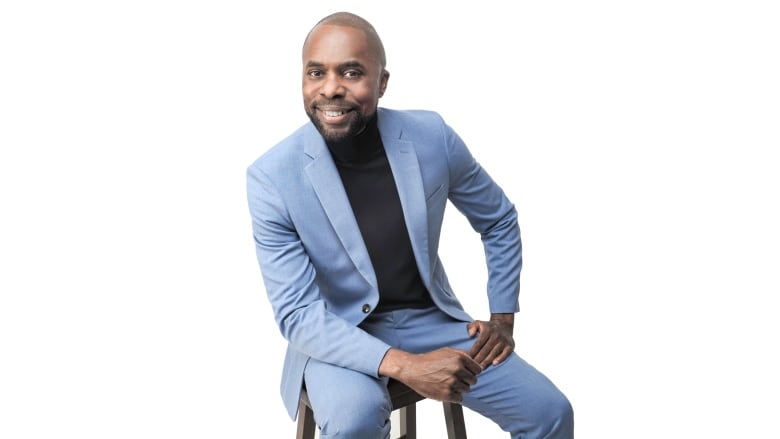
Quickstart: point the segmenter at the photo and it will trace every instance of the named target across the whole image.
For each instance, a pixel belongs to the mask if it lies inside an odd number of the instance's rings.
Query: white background
[[[587,1],[501,2],[347,2],[155,1],[4,1],[0,7],[0,429],[1,438],[292,438],[295,426],[283,410],[278,390],[284,343],[273,322],[254,255],[245,190],[245,169],[254,159],[305,121],[300,94],[300,48],[305,34],[320,17],[339,10],[354,11],[374,23],[386,46],[391,77],[383,107],[436,109],[462,135],[478,159],[517,204],[525,248],[525,267],[516,334],[518,352],[553,379],[574,403],[578,439],[779,437],[777,333],[778,253],[778,148],[780,144],[780,17],[770,1]],[[457,293],[475,317],[487,318],[481,246],[477,237],[451,209],[440,250]],[[427,400],[419,408],[421,438],[444,438],[441,405]],[[497,428],[466,410],[468,435],[478,439],[506,437]]]

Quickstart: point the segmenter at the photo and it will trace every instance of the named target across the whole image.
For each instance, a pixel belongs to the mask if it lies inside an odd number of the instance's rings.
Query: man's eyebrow
[[[340,65],[341,68],[362,68],[364,67],[362,63],[352,60],[354,61],[348,61]]]
[[[364,68],[364,65],[358,61],[354,60],[350,60],[352,61],[347,61],[337,66],[341,69],[348,68]],[[317,61],[311,60],[306,63],[306,68],[316,67],[321,68],[325,66],[324,63]]]

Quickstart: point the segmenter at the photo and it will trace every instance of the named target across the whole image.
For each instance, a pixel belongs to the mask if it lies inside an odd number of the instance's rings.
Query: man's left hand
[[[468,333],[470,337],[478,336],[469,353],[470,355],[483,369],[490,365],[497,365],[504,361],[513,352],[515,345],[513,334],[514,314],[492,314],[490,321],[483,321],[477,320],[472,322],[467,325]]]

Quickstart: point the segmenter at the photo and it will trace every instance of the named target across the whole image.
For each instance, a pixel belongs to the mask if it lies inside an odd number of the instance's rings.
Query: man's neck
[[[377,122],[377,114],[375,113],[369,120],[365,127],[355,136],[342,142],[334,143],[326,143],[335,160],[342,163],[359,163],[364,162],[372,158],[383,149]]]

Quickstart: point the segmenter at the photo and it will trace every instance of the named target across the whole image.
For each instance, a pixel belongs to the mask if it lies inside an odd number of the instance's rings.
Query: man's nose
[[[343,97],[345,93],[345,89],[341,81],[341,78],[335,75],[328,75],[325,80],[320,91],[322,96],[330,99],[339,97]]]

